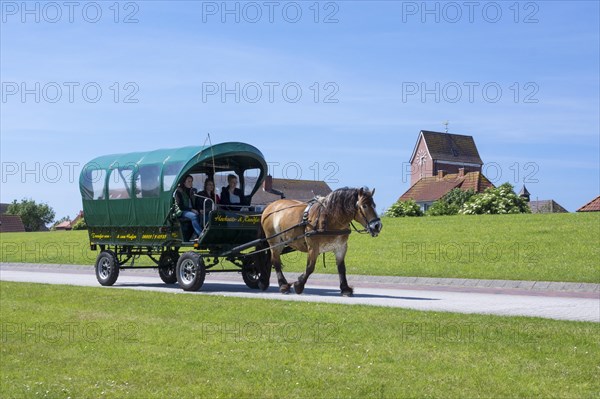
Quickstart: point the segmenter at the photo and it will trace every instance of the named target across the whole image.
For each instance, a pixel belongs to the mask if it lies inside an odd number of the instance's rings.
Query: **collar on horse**
[[[347,235],[351,233],[351,229],[333,230],[328,230],[326,224],[326,220],[324,228],[318,229],[321,212],[320,208],[314,225],[311,225],[309,221],[309,213],[312,207],[318,202],[323,208],[323,204],[316,197],[308,201],[306,208],[303,213],[303,216],[300,225],[307,226],[311,228],[311,230],[305,232],[304,236],[309,237],[315,235]]]

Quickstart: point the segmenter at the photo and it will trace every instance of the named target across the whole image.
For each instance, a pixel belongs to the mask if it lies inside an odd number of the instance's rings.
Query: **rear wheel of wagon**
[[[178,260],[176,270],[176,276],[179,286],[185,291],[196,291],[200,289],[204,282],[206,271],[203,259],[199,254],[190,251],[183,254]]]
[[[177,280],[176,270],[179,257],[178,251],[168,250],[163,252],[159,260],[158,268],[158,272],[161,279],[164,283],[169,284],[175,284]]]
[[[109,250],[104,250],[98,255],[95,266],[96,274],[97,279],[100,284],[104,286],[112,286],[116,281],[119,275],[119,267],[116,256],[114,252]]]

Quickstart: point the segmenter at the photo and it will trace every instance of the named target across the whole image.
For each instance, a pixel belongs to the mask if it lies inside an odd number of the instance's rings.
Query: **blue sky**
[[[2,88],[0,110],[2,174],[1,202],[26,197],[51,204],[58,216],[74,216],[82,207],[76,179],[86,161],[103,154],[203,144],[209,132],[213,142],[242,141],[255,145],[264,153],[275,177],[325,178],[332,187],[369,185],[377,188],[376,200],[380,209],[388,207],[409,187],[409,175],[404,171],[420,130],[444,130],[443,122],[449,119],[449,132],[474,136],[488,176],[496,185],[508,181],[518,190],[525,182],[534,199],[554,199],[572,212],[600,193],[599,2],[397,2],[355,1],[321,2],[220,2],[171,1],[103,2],[75,2],[72,9],[62,3],[28,2],[1,1],[0,64]]]

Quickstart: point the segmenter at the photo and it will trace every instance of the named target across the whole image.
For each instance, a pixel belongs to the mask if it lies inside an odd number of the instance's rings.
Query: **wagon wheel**
[[[158,265],[158,272],[161,279],[164,283],[169,284],[173,284],[177,282],[177,277],[176,272],[177,262],[179,258],[179,252],[171,250],[167,250],[161,254]]]
[[[259,289],[260,272],[257,267],[255,267],[253,263],[244,267],[241,272],[242,274],[243,280],[247,286],[251,289]]]
[[[178,260],[176,270],[176,276],[179,286],[185,291],[196,291],[200,289],[204,282],[206,271],[203,259],[199,254],[190,251],[183,254]]]
[[[95,266],[96,276],[99,283],[104,286],[112,286],[116,281],[119,275],[119,267],[116,256],[114,252],[109,250],[104,250],[98,255]]]
[[[270,265],[268,262],[269,255],[267,253],[261,252],[250,257],[244,260],[241,273],[245,284],[251,289],[259,289],[263,291],[268,289],[270,276]]]

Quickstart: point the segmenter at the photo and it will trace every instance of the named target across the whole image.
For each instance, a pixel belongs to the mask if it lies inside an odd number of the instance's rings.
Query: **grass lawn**
[[[421,312],[393,308],[288,302],[108,289],[0,282],[1,332],[1,378],[0,397],[107,397],[232,397],[388,398],[409,397],[530,397],[597,398],[600,391],[600,373],[599,324],[559,321],[532,318]]]
[[[460,216],[383,219],[384,228],[381,235],[376,238],[355,233],[351,235],[347,261],[348,273],[355,274],[406,276],[525,280],[566,281],[600,283],[600,213],[532,215],[500,215]],[[1,233],[2,261],[8,262],[59,263],[93,265],[97,253],[89,251],[87,231],[57,232],[43,233]],[[302,253],[292,253],[283,257],[286,270],[299,271],[304,269],[306,258]],[[320,273],[337,273],[332,254],[326,256],[326,269],[320,258],[316,271]]]

